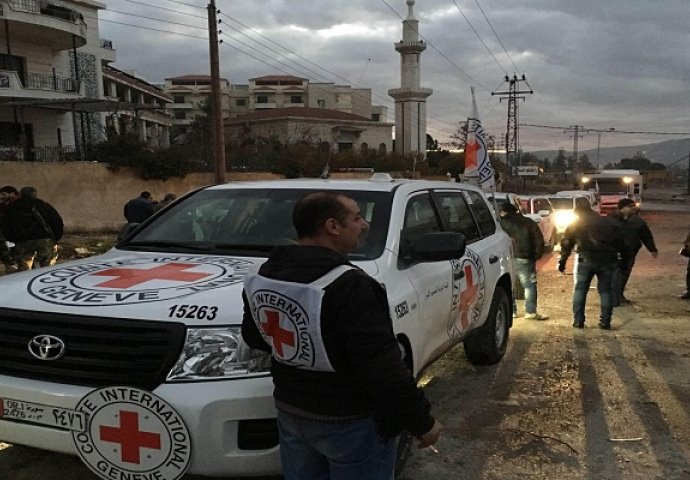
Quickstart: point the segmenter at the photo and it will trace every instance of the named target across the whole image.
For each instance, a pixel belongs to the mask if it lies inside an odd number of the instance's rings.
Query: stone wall
[[[213,173],[200,173],[188,175],[184,178],[172,178],[165,181],[147,181],[140,178],[127,168],[116,172],[108,170],[105,164],[88,162],[43,163],[25,162],[0,162],[0,186],[11,185],[19,189],[24,186],[34,186],[38,191],[38,197],[53,205],[62,216],[68,232],[117,232],[124,225],[123,206],[128,200],[139,195],[141,191],[148,190],[156,200],[161,200],[167,192],[174,193],[179,196],[193,189],[214,183]],[[276,179],[281,177],[268,173],[257,173],[237,174],[227,173],[226,181],[241,180]]]

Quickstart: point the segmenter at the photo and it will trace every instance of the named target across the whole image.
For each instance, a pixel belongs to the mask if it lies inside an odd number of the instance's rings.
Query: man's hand
[[[658,256],[658,251],[654,251],[656,252],[651,252],[651,254],[653,258],[657,258]]]
[[[566,268],[566,261],[562,259],[561,258],[558,262],[558,271],[562,273],[564,273]]]
[[[431,429],[425,433],[417,437],[419,442],[416,448],[422,449],[434,445],[438,439],[441,433],[441,424],[436,419]]]

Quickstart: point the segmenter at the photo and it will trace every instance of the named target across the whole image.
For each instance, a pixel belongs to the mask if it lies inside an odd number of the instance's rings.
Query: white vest
[[[274,358],[284,364],[307,370],[334,372],[324,345],[321,329],[321,312],[324,289],[346,272],[355,268],[349,265],[340,265],[309,284],[297,283],[272,279],[257,275],[245,276],[244,285],[252,317],[263,338],[272,348]]]

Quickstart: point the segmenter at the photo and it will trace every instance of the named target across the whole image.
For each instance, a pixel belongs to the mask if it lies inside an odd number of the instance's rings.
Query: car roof
[[[391,192],[401,187],[406,187],[412,191],[419,189],[451,189],[460,187],[466,190],[474,190],[481,193],[482,189],[472,184],[443,181],[393,178],[387,174],[375,174],[368,179],[310,179],[306,178],[296,179],[263,180],[251,181],[234,181],[223,184],[205,187],[210,190],[224,190],[250,188],[255,189],[295,189],[353,191],[374,191]]]

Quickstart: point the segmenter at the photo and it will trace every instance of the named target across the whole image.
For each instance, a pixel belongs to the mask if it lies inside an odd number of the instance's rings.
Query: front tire
[[[479,365],[492,365],[500,361],[505,354],[508,342],[511,313],[512,309],[508,295],[502,287],[497,286],[494,294],[487,319],[482,326],[468,335],[463,342],[466,356],[471,363]]]

